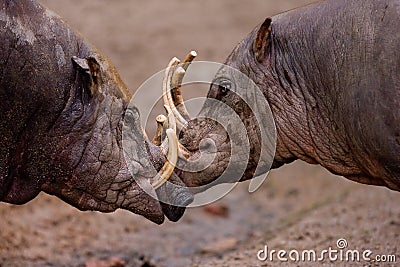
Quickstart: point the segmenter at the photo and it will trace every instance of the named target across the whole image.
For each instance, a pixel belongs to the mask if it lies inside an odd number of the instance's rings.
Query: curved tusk
[[[166,105],[164,105],[164,107],[167,113],[168,119],[168,128],[172,129],[176,132],[176,122],[175,118],[176,119],[173,115],[172,111],[170,107]]]
[[[182,94],[182,87],[181,87],[184,76],[188,68],[193,60],[197,57],[197,53],[195,51],[191,51],[186,57],[181,67],[184,71],[182,75],[181,76],[178,72],[175,76],[177,77],[173,80],[172,87],[172,92],[171,92],[174,105],[179,113],[183,118],[185,122],[190,119],[190,116],[184,104],[184,100]]]
[[[183,128],[187,123],[187,122],[182,116],[176,108],[173,98],[171,86],[172,88],[176,87],[172,85],[181,80],[185,73],[185,70],[181,67],[175,67],[181,62],[177,58],[173,58],[169,63],[167,68],[165,72],[163,83],[163,99],[164,105],[169,106],[173,115],[176,119],[176,123],[179,129]]]
[[[177,127],[177,124],[176,117],[172,115],[173,111],[169,108],[171,107],[164,105],[164,107],[167,113],[168,117],[168,127],[174,130],[176,134]],[[181,145],[178,140],[178,157],[184,160],[187,160],[189,157],[189,151],[182,145]],[[164,152],[164,156],[169,150],[168,142],[169,141],[165,140],[164,141],[161,145],[161,150]]]
[[[181,84],[184,76],[186,72],[181,66],[178,66],[174,72],[172,74],[171,81],[169,89],[171,97],[171,102],[169,103],[173,114],[175,116],[178,127],[178,129],[181,129],[186,126],[187,122],[187,119],[183,117],[183,115],[178,109],[182,109],[182,107],[176,104],[176,100],[179,98],[180,103],[183,104],[183,98],[181,92]],[[187,116],[186,116],[189,120],[189,116],[186,110]]]
[[[178,157],[183,160],[186,161],[188,160],[190,156],[190,152],[178,141]],[[169,147],[168,140],[169,139],[165,139],[161,144],[160,146],[159,146],[161,150],[164,155],[168,155],[167,154],[169,150],[168,145]]]
[[[168,119],[164,116],[160,115],[156,118],[157,122],[157,131],[155,136],[153,139],[153,143],[159,146],[165,155],[167,153],[167,160],[157,175],[158,179],[152,183],[153,189],[157,189],[169,180],[172,174],[179,158],[186,160],[189,156],[189,152],[179,143],[177,135],[177,129],[181,129],[186,126],[189,115],[184,105],[182,94],[181,85],[187,69],[197,55],[196,51],[191,51],[186,57],[182,66],[176,66],[181,62],[175,57],[171,59],[165,72],[162,87],[164,107],[167,113]],[[162,142],[162,138],[163,132],[166,127],[169,127],[166,131],[167,138]]]
[[[182,89],[181,85],[186,72],[191,63],[197,55],[196,51],[191,51],[186,57],[184,61],[180,66],[176,66],[181,62],[175,56],[169,63],[164,75],[163,84],[163,100],[164,104],[170,107],[176,119],[176,122],[179,130],[186,126],[187,122],[190,118],[189,114],[186,109],[182,95]]]
[[[166,68],[163,80],[162,87],[163,99],[164,107],[167,106],[172,110],[173,106],[173,102],[171,93],[170,80],[172,79],[172,75],[175,69],[174,66],[178,65],[181,62],[175,56],[169,63],[167,68]]]
[[[185,71],[187,70],[190,64],[197,56],[197,52],[195,51],[191,51],[186,57],[183,64],[183,69],[184,67]]]
[[[173,129],[170,128],[166,130],[166,134],[168,139],[168,153],[167,160],[162,168],[159,172],[157,176],[158,177],[159,176],[160,177],[157,181],[153,182],[152,186],[156,189],[157,189],[161,186],[166,182],[167,182],[170,177],[172,174],[176,165],[178,158],[178,139],[176,133]]]
[[[175,131],[176,134],[176,129],[177,129],[175,117],[173,115],[171,109],[168,105],[164,105],[168,118],[168,120],[163,124],[165,125],[167,124],[169,128]],[[161,143],[160,147],[163,154],[165,155],[168,153],[169,149],[169,141],[166,137]]]
[[[163,115],[161,114],[156,117],[157,127],[156,133],[152,141],[153,144],[157,146],[160,146],[162,142],[162,137],[164,130],[164,126],[167,120],[167,118]]]
[[[168,127],[176,132],[177,127],[175,119],[169,106],[165,105],[164,106],[168,116],[168,122],[166,121],[164,123],[164,127],[167,123],[169,125]],[[187,149],[181,145],[178,140],[178,157],[186,161],[189,157],[189,153]],[[163,154],[165,155],[168,153],[169,149],[169,139],[165,138],[164,141],[160,142],[160,148]],[[167,119],[164,115],[165,120]]]

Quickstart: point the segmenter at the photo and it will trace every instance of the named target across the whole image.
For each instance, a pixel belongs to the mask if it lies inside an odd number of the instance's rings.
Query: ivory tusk
[[[183,160],[186,161],[189,159],[190,155],[189,151],[181,144],[180,144],[178,140],[178,157]],[[164,155],[167,155],[169,149],[168,148],[168,139],[165,139],[161,144],[160,146],[159,146],[161,150]]]
[[[167,182],[170,177],[172,174],[176,165],[178,158],[178,139],[176,133],[173,129],[170,128],[166,130],[166,134],[168,139],[168,153],[167,160],[162,168],[159,172],[157,176],[159,179],[154,182],[153,182],[152,186],[156,189],[157,189],[161,186],[166,182]]]
[[[176,133],[176,118],[174,117],[171,109],[170,106],[166,105],[164,105],[164,107],[167,113],[168,119],[168,126],[169,124],[168,128],[173,129]]]
[[[159,145],[164,154],[167,154],[167,160],[157,175],[158,179],[152,183],[153,189],[157,189],[169,180],[172,174],[179,158],[186,160],[189,156],[189,152],[179,143],[177,135],[177,127],[180,131],[187,124],[187,120],[190,119],[189,115],[184,105],[182,94],[181,85],[187,69],[197,55],[196,51],[191,51],[186,57],[181,66],[177,65],[181,62],[176,58],[171,59],[165,72],[162,87],[164,107],[167,113],[167,117],[160,115],[156,118],[157,124],[157,131],[153,141],[154,145]],[[169,128],[165,131],[167,138],[162,141],[163,130],[167,127]]]
[[[178,110],[179,103],[178,105],[176,104],[178,100],[183,106],[183,98],[181,92],[181,84],[186,71],[180,66],[179,65],[173,73],[171,79],[170,87],[168,89],[170,90],[171,98],[170,105],[173,115],[175,116],[178,127],[178,129],[182,129],[187,123],[187,119],[183,117],[183,114]],[[189,118],[188,114],[186,117]]]
[[[180,62],[177,58],[173,58],[170,62],[167,69],[165,73],[163,84],[163,97],[164,105],[169,106],[173,115],[176,119],[176,123],[179,129],[183,128],[187,123],[187,122],[182,116],[176,108],[172,95],[173,91],[172,88],[176,85],[172,85],[180,80],[181,80],[185,73],[184,68],[175,66]]]
[[[153,144],[159,146],[160,146],[162,142],[162,134],[163,136],[165,121],[166,123],[167,119],[164,115],[161,114],[156,117],[157,124],[157,128],[156,133],[152,141]]]
[[[190,64],[197,56],[197,52],[195,51],[191,51],[186,57],[184,61],[183,67],[185,71],[186,71]]]
[[[184,104],[184,100],[182,94],[182,87],[181,87],[184,76],[188,68],[197,55],[196,51],[191,51],[186,57],[181,67],[182,68],[184,72],[177,73],[176,77],[173,81],[172,86],[172,93],[171,91],[173,101],[179,115],[184,119],[185,123],[185,125],[190,118],[190,116]],[[180,73],[184,73],[181,76]]]
[[[172,78],[172,73],[174,70],[174,66],[175,66],[180,63],[179,58],[178,60],[175,56],[169,63],[167,68],[166,68],[162,85],[163,99],[164,106],[168,106],[171,110],[173,107],[174,106],[170,104],[172,103],[173,105],[173,102],[171,94],[170,85],[170,81]]]
[[[176,132],[177,127],[176,124],[175,118],[172,113],[171,109],[168,105],[164,105],[168,118],[169,119],[164,122],[164,126],[167,125],[168,125],[168,127]],[[161,140],[160,148],[163,154],[165,155],[168,153],[169,149],[169,142],[167,138],[165,138],[162,142]]]

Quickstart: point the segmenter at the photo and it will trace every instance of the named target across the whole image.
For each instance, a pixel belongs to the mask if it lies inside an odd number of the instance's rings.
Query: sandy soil
[[[399,237],[400,231],[400,194],[387,189],[357,184],[331,174],[319,167],[297,162],[272,172],[260,190],[252,194],[247,193],[247,183],[237,186],[234,191],[210,207],[189,209],[179,223],[166,222],[161,226],[155,225],[136,215],[123,211],[107,214],[92,212],[81,212],[53,197],[43,194],[25,206],[16,206],[0,203],[0,266],[158,266],[289,266],[276,260],[263,262],[257,260],[257,252],[267,244],[270,249],[313,249],[321,251],[330,247],[335,248],[337,239],[346,238],[349,249],[372,250],[375,254],[392,254],[397,256],[397,265],[400,261]],[[277,1],[267,0],[233,1],[229,0],[182,1],[178,0],[160,1],[143,1],[67,0],[58,1],[42,0],[41,2],[57,12],[72,26],[80,31],[115,63],[125,81],[133,91],[150,76],[163,68],[172,56],[182,57],[193,48],[199,52],[199,59],[222,62],[232,49],[247,33],[267,16],[312,2],[308,0]],[[377,263],[341,263],[326,261],[322,263],[296,263],[292,266],[385,266]],[[187,92],[189,97],[200,92]]]

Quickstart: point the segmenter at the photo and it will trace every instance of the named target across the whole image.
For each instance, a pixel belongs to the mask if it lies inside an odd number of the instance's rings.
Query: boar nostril
[[[205,152],[211,153],[215,153],[217,152],[216,145],[213,139],[209,138],[204,138],[206,139],[202,139],[200,143],[200,151]]]

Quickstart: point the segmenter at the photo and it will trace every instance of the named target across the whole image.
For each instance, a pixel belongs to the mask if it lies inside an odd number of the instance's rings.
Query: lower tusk
[[[164,131],[164,127],[167,120],[167,118],[163,115],[161,114],[156,117],[157,124],[157,128],[156,133],[152,141],[153,144],[157,146],[160,146],[162,141],[162,136]]]
[[[165,138],[163,142],[162,142],[160,146],[161,151],[165,157],[166,155],[167,157],[168,149],[168,138]]]
[[[168,120],[164,122],[164,125],[168,124],[168,128],[172,129],[176,134],[176,129],[177,129],[175,117],[173,115],[171,109],[168,105],[164,105],[168,118]],[[164,155],[168,155],[167,154],[169,150],[169,139],[167,138],[162,141],[162,143],[160,139],[161,146],[160,144],[160,146],[161,150]]]
[[[166,131],[167,136],[168,140],[168,153],[167,160],[162,168],[159,172],[157,176],[159,179],[155,181],[152,185],[155,189],[157,189],[165,183],[166,183],[172,174],[176,165],[178,158],[178,139],[175,131],[174,130],[169,128]]]
[[[171,109],[170,106],[166,105],[164,105],[164,107],[167,113],[168,119],[168,128],[173,129],[176,133],[176,122],[175,117],[174,117]]]
[[[178,157],[183,160],[186,161],[189,159],[190,155],[189,151],[178,141]],[[168,146],[169,146],[167,137],[161,144],[159,147],[160,147],[162,153],[166,156],[169,150]]]

